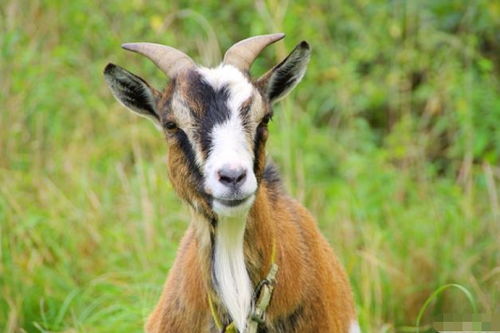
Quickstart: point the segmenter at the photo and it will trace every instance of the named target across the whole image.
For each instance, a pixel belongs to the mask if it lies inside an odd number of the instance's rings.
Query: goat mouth
[[[241,199],[237,199],[231,200],[225,199],[215,198],[213,199],[217,201],[225,206],[231,207],[235,207],[240,205],[246,202],[251,196],[248,196],[248,197]]]

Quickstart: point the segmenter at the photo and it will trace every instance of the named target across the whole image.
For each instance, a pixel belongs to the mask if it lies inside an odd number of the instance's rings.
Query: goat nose
[[[244,181],[246,178],[247,173],[246,169],[242,168],[234,168],[224,167],[217,172],[219,179],[220,182],[226,186],[228,186],[236,188],[242,185]]]

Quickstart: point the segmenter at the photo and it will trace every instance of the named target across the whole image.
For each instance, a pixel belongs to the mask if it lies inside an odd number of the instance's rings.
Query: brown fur
[[[266,315],[266,324],[259,327],[259,332],[330,332],[347,333],[351,324],[355,319],[355,311],[349,283],[344,270],[326,241],[320,233],[314,220],[306,209],[282,192],[279,184],[265,178],[264,169],[266,165],[265,144],[268,136],[267,127],[261,125],[257,130],[260,134],[256,149],[255,173],[260,184],[254,204],[249,213],[246,229],[244,250],[247,269],[253,285],[264,279],[270,269],[272,245],[276,241],[276,262],[279,267],[276,287]],[[152,333],[217,332],[208,304],[208,293],[217,307],[218,316],[226,325],[231,321],[213,286],[211,270],[212,264],[212,245],[216,218],[207,200],[196,187],[197,181],[188,165],[187,159],[175,134],[166,132],[169,145],[169,156],[168,161],[169,177],[180,197],[191,204],[195,221],[191,223],[182,241],[174,264],[171,269],[159,302],[147,322],[146,331]],[[175,89],[184,96],[190,96],[189,78],[170,83],[159,102],[158,109],[163,110],[161,118],[166,120],[170,117],[168,104]],[[203,112],[193,98],[186,98],[194,112]],[[263,107],[269,109],[269,103],[264,103]]]
[[[351,323],[355,318],[354,307],[350,287],[345,273],[326,241],[321,235],[313,219],[307,211],[296,202],[282,194],[272,193],[278,199],[274,202],[270,203],[269,192],[277,190],[264,185],[259,189],[255,204],[250,213],[245,238],[245,254],[247,261],[247,267],[254,286],[265,277],[270,267],[272,242],[275,237],[277,245],[277,255],[276,262],[279,267],[276,289],[267,312],[266,326],[258,332],[347,332]],[[207,293],[216,294],[211,288],[210,267],[210,249],[202,247],[195,235],[195,225],[191,224],[183,239],[174,265],[171,270],[162,295],[147,324],[147,331],[151,333],[170,332],[216,332],[208,305]],[[228,317],[219,305],[220,317]]]
[[[163,127],[169,147],[168,165],[169,177],[179,196],[189,204],[193,213],[193,219],[181,243],[176,260],[170,272],[161,297],[146,326],[148,333],[217,332],[207,301],[212,300],[216,308],[217,316],[227,326],[231,319],[214,286],[214,255],[218,218],[212,207],[214,200],[220,200],[205,183],[203,172],[213,172],[203,170],[203,160],[208,158],[212,147],[211,129],[214,125],[226,121],[233,111],[238,111],[246,136],[247,149],[254,149],[253,171],[258,185],[253,204],[246,219],[243,249],[246,269],[254,287],[265,278],[272,264],[273,243],[276,247],[275,263],[279,266],[275,291],[258,332],[262,333],[295,332],[326,332],[347,333],[356,317],[350,287],[345,273],[308,211],[284,193],[273,167],[266,163],[265,145],[268,137],[267,123],[272,115],[271,103],[280,99],[300,81],[309,60],[310,46],[304,41],[299,44],[286,59],[254,83],[253,94],[238,106],[239,110],[230,110],[227,101],[229,97],[229,85],[215,88],[205,81],[198,70],[189,67],[178,73],[162,93],[156,91],[141,78],[113,64],[108,64],[104,71],[106,80],[118,100],[135,112],[147,117]],[[247,308],[241,308],[238,314],[242,326]],[[240,256],[237,269],[246,278]],[[246,301],[249,297],[248,288],[241,298]]]

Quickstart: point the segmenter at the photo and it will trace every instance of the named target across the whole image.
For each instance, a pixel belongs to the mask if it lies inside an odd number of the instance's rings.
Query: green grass
[[[165,163],[167,151],[161,134],[144,119],[135,117],[117,104],[105,86],[101,72],[107,62],[115,62],[150,80],[158,88],[166,82],[161,73],[146,59],[121,50],[119,44],[128,41],[151,41],[172,45],[186,51],[202,64],[213,65],[233,42],[254,34],[283,31],[288,35],[284,43],[268,48],[254,66],[256,76],[277,62],[303,38],[313,45],[313,58],[303,83],[276,109],[268,151],[282,170],[287,189],[311,210],[347,269],[355,295],[363,332],[415,332],[417,319],[425,329],[441,313],[469,314],[473,311],[467,296],[455,287],[434,293],[450,283],[469,291],[480,313],[491,313],[500,308],[500,202],[500,119],[499,56],[500,5],[494,1],[367,1],[237,1],[221,6],[218,1],[72,1],[4,1],[0,3],[0,276],[0,332],[138,332],[156,302],[189,216],[167,180]]]

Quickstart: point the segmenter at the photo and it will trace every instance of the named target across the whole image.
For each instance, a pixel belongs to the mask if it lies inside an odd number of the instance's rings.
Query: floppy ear
[[[310,45],[305,41],[301,41],[294,49],[281,63],[277,65],[257,80],[257,86],[261,87],[264,93],[268,98],[271,103],[275,102],[286,96],[300,81],[304,75],[310,58]]]
[[[160,118],[156,109],[157,101],[160,97],[160,93],[153,88],[141,78],[116,65],[109,63],[104,70],[104,77],[114,96],[119,102],[132,111],[153,121],[156,125],[160,125]]]

